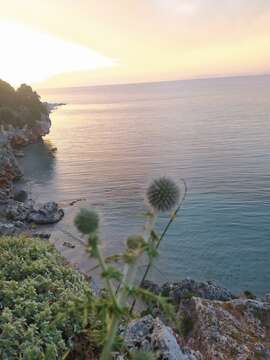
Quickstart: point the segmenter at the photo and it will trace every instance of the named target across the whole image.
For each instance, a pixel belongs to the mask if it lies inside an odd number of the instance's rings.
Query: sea
[[[154,178],[166,175],[176,180],[183,191],[183,178],[188,186],[187,195],[177,218],[173,223],[163,241],[149,278],[160,283],[179,280],[188,277],[203,281],[213,280],[237,293],[248,290],[260,295],[270,291],[270,76],[253,76],[136,84],[46,89],[39,90],[43,101],[67,103],[51,113],[52,126],[50,134],[44,139],[44,144],[38,144],[28,147],[23,161],[29,189],[37,201],[54,200],[65,206],[80,199],[74,206],[74,217],[79,207],[96,208],[102,216],[101,233],[103,248],[106,253],[111,254],[122,252],[127,236],[142,232],[146,212],[145,193],[148,185]],[[162,231],[168,219],[166,214],[161,216],[157,223],[158,230]],[[57,151],[50,151],[56,147]]]

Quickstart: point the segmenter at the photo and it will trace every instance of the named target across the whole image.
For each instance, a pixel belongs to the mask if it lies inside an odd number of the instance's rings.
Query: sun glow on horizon
[[[6,34],[1,39],[0,74],[0,78],[11,83],[14,86],[27,82],[28,83],[39,82],[62,73],[91,70],[95,70],[101,68],[108,68],[116,65],[116,61],[106,57],[87,47],[63,40],[48,34],[36,31],[31,28],[15,22],[7,21],[0,21],[0,34]]]
[[[230,0],[224,1],[202,0],[79,0],[75,2],[64,0],[11,0],[1,3],[0,22],[1,42],[0,77],[16,86],[23,82],[39,88],[98,85],[107,84],[145,82],[222,76],[251,75],[270,73],[270,0]]]

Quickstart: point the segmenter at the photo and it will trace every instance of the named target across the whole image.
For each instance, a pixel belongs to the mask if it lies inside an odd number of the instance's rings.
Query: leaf
[[[153,353],[151,352],[136,352],[131,354],[131,359],[134,360],[155,360],[155,357]]]
[[[123,274],[117,269],[113,267],[109,267],[106,269],[107,270],[102,272],[101,276],[108,279],[111,279],[119,281],[122,279]]]

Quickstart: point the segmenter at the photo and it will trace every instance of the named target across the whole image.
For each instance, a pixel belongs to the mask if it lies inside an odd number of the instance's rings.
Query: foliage
[[[42,114],[47,114],[48,112],[47,108],[40,100],[39,96],[29,85],[23,84],[16,90],[10,85],[6,82],[0,79],[0,125],[4,126],[5,128],[9,125],[13,125],[14,127],[21,128],[26,125],[30,127],[34,127],[41,118]]]
[[[81,275],[65,264],[54,248],[43,241],[24,237],[19,238],[4,237],[0,239],[0,358],[4,360],[21,359],[26,360],[51,359],[58,359],[72,346],[73,336],[82,330],[85,324],[85,312],[74,310],[78,308],[78,304],[86,303],[91,304],[90,298],[92,297],[88,285]]]
[[[134,353],[131,358],[133,360],[153,360],[155,359],[154,354],[147,352],[136,352],[138,353]]]
[[[146,220],[143,233],[142,235],[138,234],[132,235],[127,238],[126,246],[124,252],[108,258],[104,258],[101,249],[99,235],[99,226],[98,213],[93,210],[81,209],[75,220],[75,224],[80,232],[84,235],[88,235],[88,249],[90,256],[96,259],[101,270],[101,276],[103,277],[106,287],[106,292],[102,306],[97,301],[96,306],[103,310],[98,314],[99,318],[103,312],[103,318],[102,322],[106,323],[105,332],[103,326],[103,331],[100,344],[103,347],[100,359],[105,360],[111,359],[111,355],[112,351],[116,346],[117,331],[120,323],[128,319],[132,314],[136,299],[141,299],[152,304],[156,304],[160,308],[169,316],[173,317],[172,305],[169,304],[166,298],[154,294],[135,285],[136,276],[140,259],[144,256],[148,257],[148,271],[154,259],[158,254],[157,248],[164,237],[170,225],[175,218],[184,198],[180,201],[180,189],[177,183],[170,179],[163,177],[152,182],[147,191],[149,210],[146,215]],[[177,209],[169,216],[169,220],[160,238],[155,229],[155,225],[159,212],[171,211],[178,205]],[[118,261],[122,259],[123,265],[123,270],[119,272],[119,269],[107,264],[114,260]],[[134,358],[146,358],[150,359],[151,355],[141,354]],[[128,305],[130,300],[133,300],[132,305]],[[147,271],[142,278],[146,279]],[[184,197],[186,193],[186,186],[185,188]]]
[[[192,318],[190,316],[186,315],[187,316],[183,316],[180,327],[181,334],[185,337],[187,337],[193,329],[194,325]]]
[[[256,299],[256,295],[251,292],[252,291],[246,290],[245,289],[244,294],[247,299]]]

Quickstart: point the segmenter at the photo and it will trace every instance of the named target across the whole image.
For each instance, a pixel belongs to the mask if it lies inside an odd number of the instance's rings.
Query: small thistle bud
[[[144,238],[140,235],[132,235],[127,238],[127,243],[126,241],[127,247],[128,249],[135,250],[143,247],[145,243]]]
[[[180,198],[180,189],[178,185],[171,179],[166,177],[160,177],[162,178],[155,179],[150,185],[147,190],[147,199],[150,205],[154,210],[162,212],[166,212],[171,210],[178,205]]]
[[[98,229],[99,223],[99,216],[96,211],[92,210],[85,209],[81,209],[75,218],[75,219],[74,223],[78,230],[83,234],[88,234],[93,233]]]

